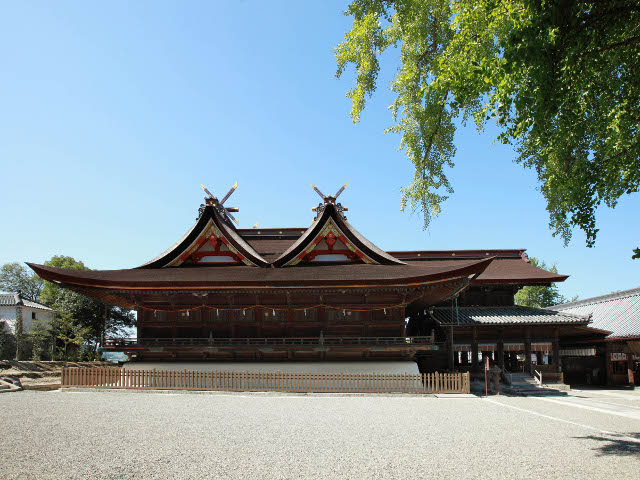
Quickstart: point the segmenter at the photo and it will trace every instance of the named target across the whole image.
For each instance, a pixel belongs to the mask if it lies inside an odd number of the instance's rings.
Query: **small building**
[[[18,321],[22,320],[22,333],[27,334],[31,332],[35,322],[40,321],[51,326],[53,319],[53,310],[45,305],[26,299],[19,293],[0,294],[0,329],[11,334],[15,334],[17,330]]]
[[[640,384],[640,288],[627,290],[550,307],[550,309],[562,314],[589,315],[591,320],[590,327],[603,333],[601,337],[583,339],[562,350],[563,366],[567,380],[577,383],[587,383],[617,385]]]

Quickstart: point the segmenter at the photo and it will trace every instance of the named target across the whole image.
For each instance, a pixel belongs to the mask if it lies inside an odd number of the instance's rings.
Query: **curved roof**
[[[267,269],[244,266],[210,267],[184,267],[153,269],[104,270],[100,271],[63,269],[34,264],[28,264],[41,278],[70,287],[92,287],[115,290],[136,289],[142,290],[181,289],[208,289],[215,290],[231,288],[235,289],[274,288],[317,288],[322,287],[333,288],[346,287],[405,286],[422,285],[455,278],[475,276],[484,271],[493,258],[478,260],[470,260],[454,266],[445,264],[405,265],[340,264],[309,266],[300,266],[284,269]]]
[[[193,227],[188,231],[173,245],[167,250],[152,260],[138,267],[140,269],[149,269],[160,268],[168,266],[177,259],[195,243],[202,236],[209,225],[213,223],[224,237],[232,244],[235,249],[252,264],[263,267],[269,266],[269,263],[259,254],[241,237],[233,226],[223,218],[219,214],[214,206],[209,204],[204,206],[204,209]]]
[[[378,264],[383,265],[406,265],[404,262],[381,250],[369,241],[350,225],[338,211],[333,203],[326,203],[320,217],[315,219],[310,227],[285,251],[276,259],[273,261],[273,265],[277,267],[285,266],[306,250],[329,222],[333,221],[346,238],[362,253]]]

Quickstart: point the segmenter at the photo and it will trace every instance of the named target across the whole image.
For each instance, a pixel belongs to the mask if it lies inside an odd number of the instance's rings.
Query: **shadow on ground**
[[[585,440],[592,440],[601,443],[595,449],[600,456],[608,456],[612,455],[619,456],[640,456],[640,433],[628,433],[630,434],[618,435],[613,434],[605,437],[601,436],[592,435],[581,437],[573,437],[575,438]],[[637,439],[636,441],[630,440],[629,437]]]

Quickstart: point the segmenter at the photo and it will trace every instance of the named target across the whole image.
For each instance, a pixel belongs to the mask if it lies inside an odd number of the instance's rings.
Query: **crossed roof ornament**
[[[239,208],[235,207],[224,207],[224,204],[229,198],[237,188],[238,184],[236,181],[235,183],[226,195],[220,201],[201,183],[201,187],[205,192],[209,196],[205,198],[206,205],[210,205],[214,207],[223,218],[227,218],[238,224],[238,222],[231,212],[239,212]],[[201,206],[201,210],[203,210],[205,206]]]
[[[320,204],[316,207],[312,208],[312,211],[316,212],[316,219],[320,217],[324,210],[326,205],[331,204],[335,206],[339,214],[346,220],[346,216],[344,214],[345,211],[348,211],[348,207],[344,207],[341,203],[336,203],[337,199],[347,186],[347,181],[337,192],[334,196],[327,196],[322,193],[312,182],[311,185],[315,192],[323,199],[323,203]]]

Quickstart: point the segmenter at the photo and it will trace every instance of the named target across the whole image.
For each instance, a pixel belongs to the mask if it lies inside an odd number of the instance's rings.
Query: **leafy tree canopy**
[[[133,314],[130,310],[107,304],[100,301],[80,294],[70,290],[61,288],[50,282],[46,282],[41,294],[40,300],[54,309],[59,317],[66,314],[72,317],[78,323],[78,328],[83,327],[87,330],[82,330],[82,337],[95,343],[99,342],[102,337],[108,335],[120,335],[129,327],[133,325],[135,321]],[[78,261],[71,257],[65,256],[55,256],[44,264],[46,265],[61,268],[88,270],[82,261]],[[64,321],[69,322],[68,318]]]
[[[44,284],[43,280],[18,262],[4,264],[0,269],[0,290],[12,293],[20,291],[23,297],[33,301],[37,301]]]
[[[53,307],[59,303],[65,295],[64,292],[69,291],[59,287],[53,283],[46,281],[39,300],[46,305]],[[58,268],[82,270],[89,270],[82,261],[78,261],[71,257],[65,256],[53,256],[50,260],[46,261],[45,265]]]
[[[389,88],[397,95],[391,106],[394,123],[387,131],[401,134],[400,146],[416,167],[412,184],[402,189],[401,205],[424,213],[424,228],[440,213],[442,203],[453,191],[444,169],[453,166],[455,121],[472,119],[480,130],[488,120],[495,120],[500,128],[499,141],[515,145],[518,155],[515,161],[536,171],[549,214],[551,231],[568,243],[576,226],[585,232],[588,247],[596,241],[595,209],[603,203],[613,208],[622,195],[637,192],[640,184],[640,145],[637,134],[640,121],[640,4],[635,0],[588,1],[558,0],[353,0],[344,14],[353,17],[353,26],[335,50],[338,78],[350,64],[356,67],[356,83],[347,95],[352,101],[351,117],[358,122],[367,98],[374,94],[382,54],[391,47],[399,47],[399,68]]]
[[[548,286],[526,286],[519,290],[515,295],[515,301],[516,305],[526,306],[530,307],[543,308],[565,303],[569,300],[560,294],[556,284],[552,284]],[[545,263],[540,261],[532,256],[530,263],[534,266],[547,271],[557,274],[558,272],[556,265],[548,268]],[[569,301],[576,301],[578,297],[575,297]]]

